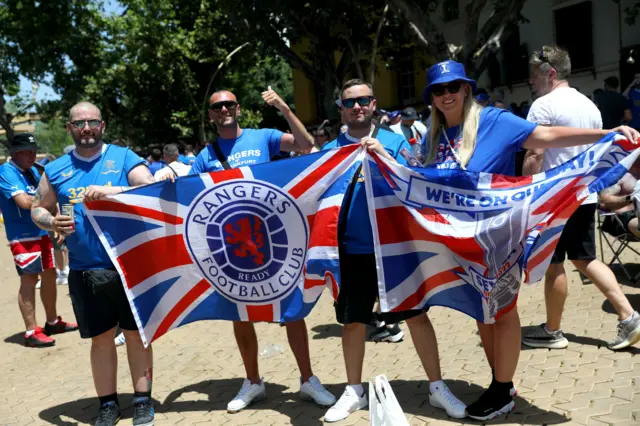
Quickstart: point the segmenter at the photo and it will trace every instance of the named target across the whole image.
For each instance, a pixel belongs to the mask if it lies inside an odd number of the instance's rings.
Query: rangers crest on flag
[[[202,193],[189,208],[185,228],[185,240],[191,256],[209,282],[222,294],[234,301],[255,304],[260,304],[282,300],[294,289],[303,272],[309,234],[307,220],[293,198],[282,190],[266,182],[256,181],[234,180],[216,186]]]

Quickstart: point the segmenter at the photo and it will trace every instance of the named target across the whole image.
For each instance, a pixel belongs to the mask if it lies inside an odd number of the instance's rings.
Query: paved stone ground
[[[592,284],[586,283],[573,270],[563,328],[571,343],[568,349],[556,351],[523,349],[515,379],[520,392],[514,413],[491,423],[522,424],[640,425],[640,348],[636,347],[615,354],[604,346],[615,334],[616,317],[611,306]],[[320,425],[324,410],[299,400],[297,369],[283,329],[277,325],[258,324],[261,351],[271,344],[283,348],[283,352],[260,357],[261,369],[267,383],[268,399],[238,414],[226,414],[226,405],[240,387],[244,372],[233,338],[231,324],[224,322],[198,322],[171,332],[154,344],[155,359],[153,396],[156,401],[156,424],[267,425]],[[89,343],[75,334],[57,335],[57,346],[45,349],[32,349],[22,346],[23,326],[16,303],[18,282],[6,243],[4,232],[0,230],[0,272],[4,290],[0,294],[0,376],[0,424],[42,424],[73,425],[91,423],[97,411],[89,363]],[[430,313],[438,335],[444,378],[455,393],[466,403],[472,402],[490,381],[491,373],[486,363],[474,322],[467,317],[451,310],[436,308]],[[364,376],[366,381],[378,374],[387,374],[411,425],[456,424],[442,412],[428,405],[428,383],[411,342],[408,338],[400,344],[367,344]],[[341,394],[346,379],[340,343],[341,326],[335,324],[330,299],[326,292],[307,321],[315,372],[334,394]],[[543,287],[538,284],[523,289],[519,303],[523,325],[537,325],[544,321]],[[124,418],[121,424],[131,424],[131,385],[124,348],[119,348],[120,368],[118,377]],[[64,318],[73,319],[67,286],[58,286],[58,308]],[[623,289],[636,309],[640,309],[640,285],[627,282]],[[339,425],[364,425],[369,424],[367,411],[360,411]],[[39,305],[38,316],[40,322],[44,321],[44,313]]]

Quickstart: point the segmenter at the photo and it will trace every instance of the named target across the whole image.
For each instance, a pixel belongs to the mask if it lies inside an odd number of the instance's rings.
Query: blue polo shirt
[[[10,161],[0,167],[0,206],[4,219],[5,230],[9,241],[40,237],[41,236],[47,235],[47,231],[42,230],[32,221],[30,210],[20,208],[15,201],[13,197],[23,193],[34,196],[41,177],[37,168],[33,166],[28,170],[21,169],[14,162]]]
[[[374,253],[374,249],[372,228],[369,217],[368,207],[364,182],[364,176],[362,172],[355,186],[354,191],[347,215],[345,234],[343,242],[345,250],[348,254],[370,254]],[[404,147],[411,153],[411,147],[404,137],[398,134],[382,129],[380,129],[376,137],[384,147],[387,152],[400,164],[407,166],[405,158],[399,153]],[[322,149],[323,150],[346,146],[355,143],[359,143],[359,140],[352,138],[345,132],[336,139],[325,144]]]
[[[218,138],[215,143],[219,144],[221,152],[227,157],[227,161],[231,168],[246,166],[269,162],[271,158],[279,154],[281,140],[284,133],[275,129],[242,129],[242,133],[238,138],[232,139],[228,139]],[[193,175],[208,172],[223,170],[223,166],[218,159],[212,144],[211,144],[199,153],[193,165],[189,174]]]

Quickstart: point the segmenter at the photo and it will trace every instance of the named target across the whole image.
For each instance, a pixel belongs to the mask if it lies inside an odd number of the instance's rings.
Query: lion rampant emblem
[[[260,250],[264,245],[264,234],[262,230],[262,223],[259,218],[253,216],[253,227],[251,224],[250,218],[246,217],[239,219],[236,223],[237,227],[230,223],[226,224],[224,228],[225,232],[229,234],[224,241],[229,244],[236,245],[234,252],[235,256],[242,258],[250,256],[255,264],[259,266],[264,265],[264,255]]]

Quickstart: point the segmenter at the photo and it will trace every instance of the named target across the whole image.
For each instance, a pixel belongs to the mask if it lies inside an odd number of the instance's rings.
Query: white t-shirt
[[[404,136],[407,141],[412,138],[415,138],[418,143],[420,143],[427,131],[426,126],[422,123],[420,121],[416,120],[410,128],[402,125],[402,122],[400,122],[390,126],[391,129],[396,133]]]
[[[167,166],[157,171],[154,175],[154,180],[158,181],[167,175],[173,175],[177,174],[177,177],[187,176],[190,170],[191,170],[191,166],[186,165],[183,163],[178,161],[174,161]]]
[[[542,125],[581,128],[602,129],[602,119],[600,111],[593,102],[575,89],[567,87],[562,87],[554,90],[548,94],[539,98],[532,103],[526,120]],[[545,148],[543,163],[543,170],[548,170],[564,163],[587,149],[590,145],[583,145],[565,148]],[[597,194],[593,193],[584,201],[583,205],[597,203]]]

